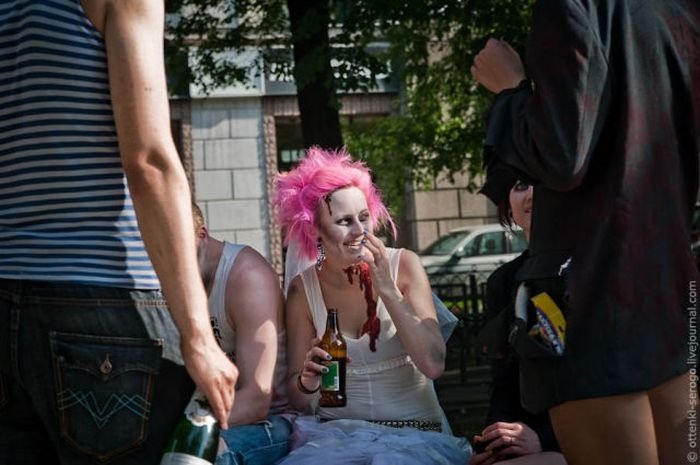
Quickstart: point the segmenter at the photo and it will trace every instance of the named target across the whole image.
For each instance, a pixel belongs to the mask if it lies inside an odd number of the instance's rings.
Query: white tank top
[[[375,352],[370,351],[368,333],[357,339],[344,335],[352,363],[347,365],[346,395],[348,399],[346,407],[334,408],[318,408],[318,415],[326,419],[401,420],[417,420],[443,422],[444,414],[440,406],[431,380],[418,370],[402,346],[395,326],[381,299],[377,301],[377,315],[380,320],[380,332]],[[313,266],[301,273],[317,336],[322,337],[326,325],[327,311],[316,272]],[[401,250],[389,248],[393,281],[397,279],[400,255]],[[339,319],[343,319],[343,308],[338,308]]]
[[[212,324],[216,337],[224,352],[235,362],[236,333],[229,323],[226,315],[225,304],[226,284],[231,270],[239,253],[246,245],[232,244],[224,242],[224,247],[217,267],[208,301],[208,305]],[[270,414],[278,414],[286,411],[288,403],[285,379],[287,367],[286,348],[286,330],[282,327],[278,334],[278,351],[276,364],[273,377],[273,392],[270,410]]]

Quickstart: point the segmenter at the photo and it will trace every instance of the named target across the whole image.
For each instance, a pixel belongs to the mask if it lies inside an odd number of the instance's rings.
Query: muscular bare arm
[[[86,14],[104,37],[107,53],[111,96],[122,162],[131,194],[142,237],[181,335],[181,345],[186,368],[193,379],[206,395],[223,427],[227,427],[227,417],[232,404],[237,371],[216,344],[209,322],[205,293],[198,273],[190,208],[190,194],[185,175],[171,137],[163,55],[163,28],[164,14],[162,2],[145,2],[141,0],[98,0],[84,3]]]
[[[240,372],[239,382],[236,391],[236,400],[229,416],[229,424],[234,425],[248,424],[263,420],[268,416],[272,397],[273,379],[278,352],[278,334],[283,324],[283,298],[277,275],[265,259],[253,249],[246,247],[239,253],[228,279],[225,300],[227,320],[236,330],[236,364]]]

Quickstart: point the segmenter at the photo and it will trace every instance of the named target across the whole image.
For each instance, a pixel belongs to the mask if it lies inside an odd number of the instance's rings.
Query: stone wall
[[[269,203],[270,183],[276,171],[275,117],[298,117],[295,97],[223,97],[191,100],[191,134],[195,197],[203,211],[212,236],[229,241],[249,244],[267,258],[278,272],[282,273],[282,249],[279,227],[271,220]],[[395,218],[400,225],[398,245],[418,251],[456,227],[496,222],[496,210],[485,197],[468,191],[469,181],[464,175],[456,175],[452,183],[444,175],[434,180],[429,190],[421,190],[411,187],[407,188],[405,218]],[[345,97],[344,112],[352,114],[370,114],[388,112],[390,95]]]
[[[270,252],[268,232],[270,219],[268,210],[264,151],[263,146],[263,127],[261,98],[245,98],[196,99],[192,101],[192,136],[196,200],[202,209],[211,234],[215,237],[232,242],[244,243],[251,246],[269,259]]]
[[[430,190],[419,190],[414,187],[409,189],[406,196],[406,216],[403,220],[405,236],[402,240],[401,245],[419,251],[441,236],[455,228],[475,224],[485,224],[497,222],[496,208],[482,195],[468,191],[469,179],[464,175],[454,175],[454,182],[450,182],[446,176],[441,176],[434,180]],[[481,180],[475,180],[476,185],[480,184]]]

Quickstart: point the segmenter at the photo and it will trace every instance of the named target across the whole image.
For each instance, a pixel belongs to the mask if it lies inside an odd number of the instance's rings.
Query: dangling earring
[[[318,252],[317,259],[315,265],[317,271],[321,271],[323,264],[325,260],[325,251],[322,244],[321,240],[319,239],[317,243],[317,248]]]

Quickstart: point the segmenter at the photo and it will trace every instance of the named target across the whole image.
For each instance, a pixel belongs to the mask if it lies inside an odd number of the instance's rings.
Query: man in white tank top
[[[209,235],[201,210],[193,203],[193,216],[200,273],[208,296],[208,306],[215,335],[221,346],[240,370],[236,391],[236,400],[228,418],[230,428],[220,434],[227,447],[217,457],[217,465],[271,465],[287,453],[291,425],[289,416],[283,414],[287,411],[286,376],[286,338],[283,313],[284,303],[278,276],[266,260],[251,247],[223,242]]]

